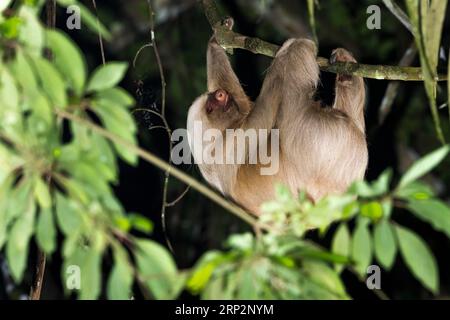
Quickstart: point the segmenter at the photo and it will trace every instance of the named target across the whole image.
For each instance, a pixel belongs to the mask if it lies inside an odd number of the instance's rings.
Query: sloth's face
[[[243,119],[243,115],[240,113],[239,106],[233,98],[233,96],[226,91],[222,89],[217,90],[206,94],[206,100],[204,104],[202,112],[207,120],[213,127],[218,128],[224,130],[229,128],[233,128],[239,125],[240,121]]]
[[[203,94],[203,95],[196,99],[189,109],[188,118],[188,127],[193,125],[195,121],[201,121],[204,129],[213,128],[221,130],[237,128],[245,117],[240,111],[238,105],[233,98],[233,96],[223,89],[220,89],[213,92]]]
[[[219,113],[224,112],[228,112],[231,108],[233,104],[233,100],[228,93],[228,92],[222,89],[219,89],[215,91],[207,94],[207,100],[205,105],[206,111],[207,114],[210,115],[214,112]]]

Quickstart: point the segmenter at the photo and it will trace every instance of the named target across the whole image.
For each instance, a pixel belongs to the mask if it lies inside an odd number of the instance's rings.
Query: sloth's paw
[[[350,52],[345,49],[341,48],[336,48],[338,49],[333,50],[329,60],[331,65],[337,62],[348,62],[357,63],[356,59],[353,56]],[[337,80],[340,84],[347,85],[351,84],[353,79],[352,75],[350,75],[338,74],[337,79]]]
[[[232,31],[234,24],[234,19],[232,17],[228,17],[226,18],[222,21],[222,25],[227,29],[230,31]]]

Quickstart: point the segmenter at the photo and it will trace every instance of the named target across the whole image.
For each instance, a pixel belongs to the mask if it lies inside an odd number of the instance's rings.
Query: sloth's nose
[[[221,89],[218,89],[215,93],[215,97],[218,102],[226,102],[228,95],[226,91]]]

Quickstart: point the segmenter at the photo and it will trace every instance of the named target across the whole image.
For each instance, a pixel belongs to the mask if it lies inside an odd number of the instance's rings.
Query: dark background
[[[173,247],[176,261],[181,269],[191,267],[198,257],[208,249],[220,247],[227,235],[245,230],[245,226],[237,219],[191,189],[176,205],[167,209],[166,221],[167,233],[162,232],[161,205],[164,173],[142,161],[134,168],[121,163],[120,185],[115,186],[116,193],[129,212],[138,212],[147,216],[156,224],[153,238],[165,244],[168,238]],[[194,0],[155,0],[156,23],[155,30],[167,84],[167,119],[172,129],[185,128],[187,110],[194,99],[206,90],[205,52],[211,29],[198,2]],[[379,107],[389,82],[367,79],[367,96],[366,117],[370,157],[367,179],[372,180],[388,167],[393,167],[396,179],[413,160],[439,146],[435,133],[423,85],[419,82],[402,83],[391,111],[381,125],[378,120]],[[327,57],[335,47],[344,47],[353,52],[358,61],[369,64],[397,65],[403,54],[413,41],[412,36],[383,5],[381,1],[360,1],[322,0],[316,18],[320,56]],[[255,36],[280,45],[288,38],[309,36],[306,1],[260,0],[218,0],[223,11],[235,18],[235,30],[249,36]],[[99,18],[113,34],[113,40],[105,43],[106,59],[132,62],[138,50],[150,40],[147,0],[97,0]],[[135,67],[131,69],[122,85],[137,98],[137,108],[161,107],[161,86],[157,64],[152,49],[148,48],[140,54]],[[441,279],[441,298],[450,297],[450,240],[414,218],[407,212],[396,211],[396,219],[420,233],[431,247],[438,260]],[[258,94],[265,71],[272,59],[236,49],[232,59],[237,73],[247,93],[254,99]],[[382,287],[389,297],[396,299],[415,298],[431,298],[430,294],[415,280],[399,258],[390,273],[383,272]],[[142,112],[135,112],[141,146],[165,159],[169,158],[169,148],[166,131],[149,128],[162,124],[158,118]],[[102,63],[97,34],[83,26],[82,30],[68,32],[83,50],[91,70]],[[49,264],[42,298],[63,298],[59,282],[60,267],[58,258],[54,258]],[[450,176],[448,159],[428,180],[443,198],[448,199]],[[351,297],[358,299],[375,299],[372,293],[352,275],[343,273]],[[381,13],[381,30],[370,30],[366,27],[367,7],[371,4],[380,5]],[[319,96],[326,102],[331,103],[334,75],[323,73]],[[174,179],[170,179],[169,202],[175,199],[185,190],[185,186]],[[65,25],[67,15],[63,9],[57,9],[57,27],[67,31]],[[448,53],[450,22],[447,18],[443,34],[443,51]],[[446,137],[450,132],[447,108],[443,108],[440,112]],[[194,166],[181,166],[183,170],[201,180],[198,169]],[[438,94],[438,105],[444,103],[447,96],[444,82]],[[311,238],[329,246],[329,235],[322,239],[313,233]],[[92,9],[92,1],[86,0],[85,5]],[[18,295],[22,290],[18,287],[14,292]],[[419,65],[417,57],[412,65]],[[442,66],[448,62],[441,60]]]

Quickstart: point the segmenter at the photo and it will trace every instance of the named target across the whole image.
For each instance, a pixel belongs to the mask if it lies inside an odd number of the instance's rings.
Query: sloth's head
[[[188,123],[194,121],[202,121],[205,128],[215,128],[220,130],[224,130],[230,128],[234,128],[238,126],[244,117],[240,110],[238,105],[231,94],[229,94],[226,90],[218,89],[218,90],[204,94],[195,100],[189,110]]]

